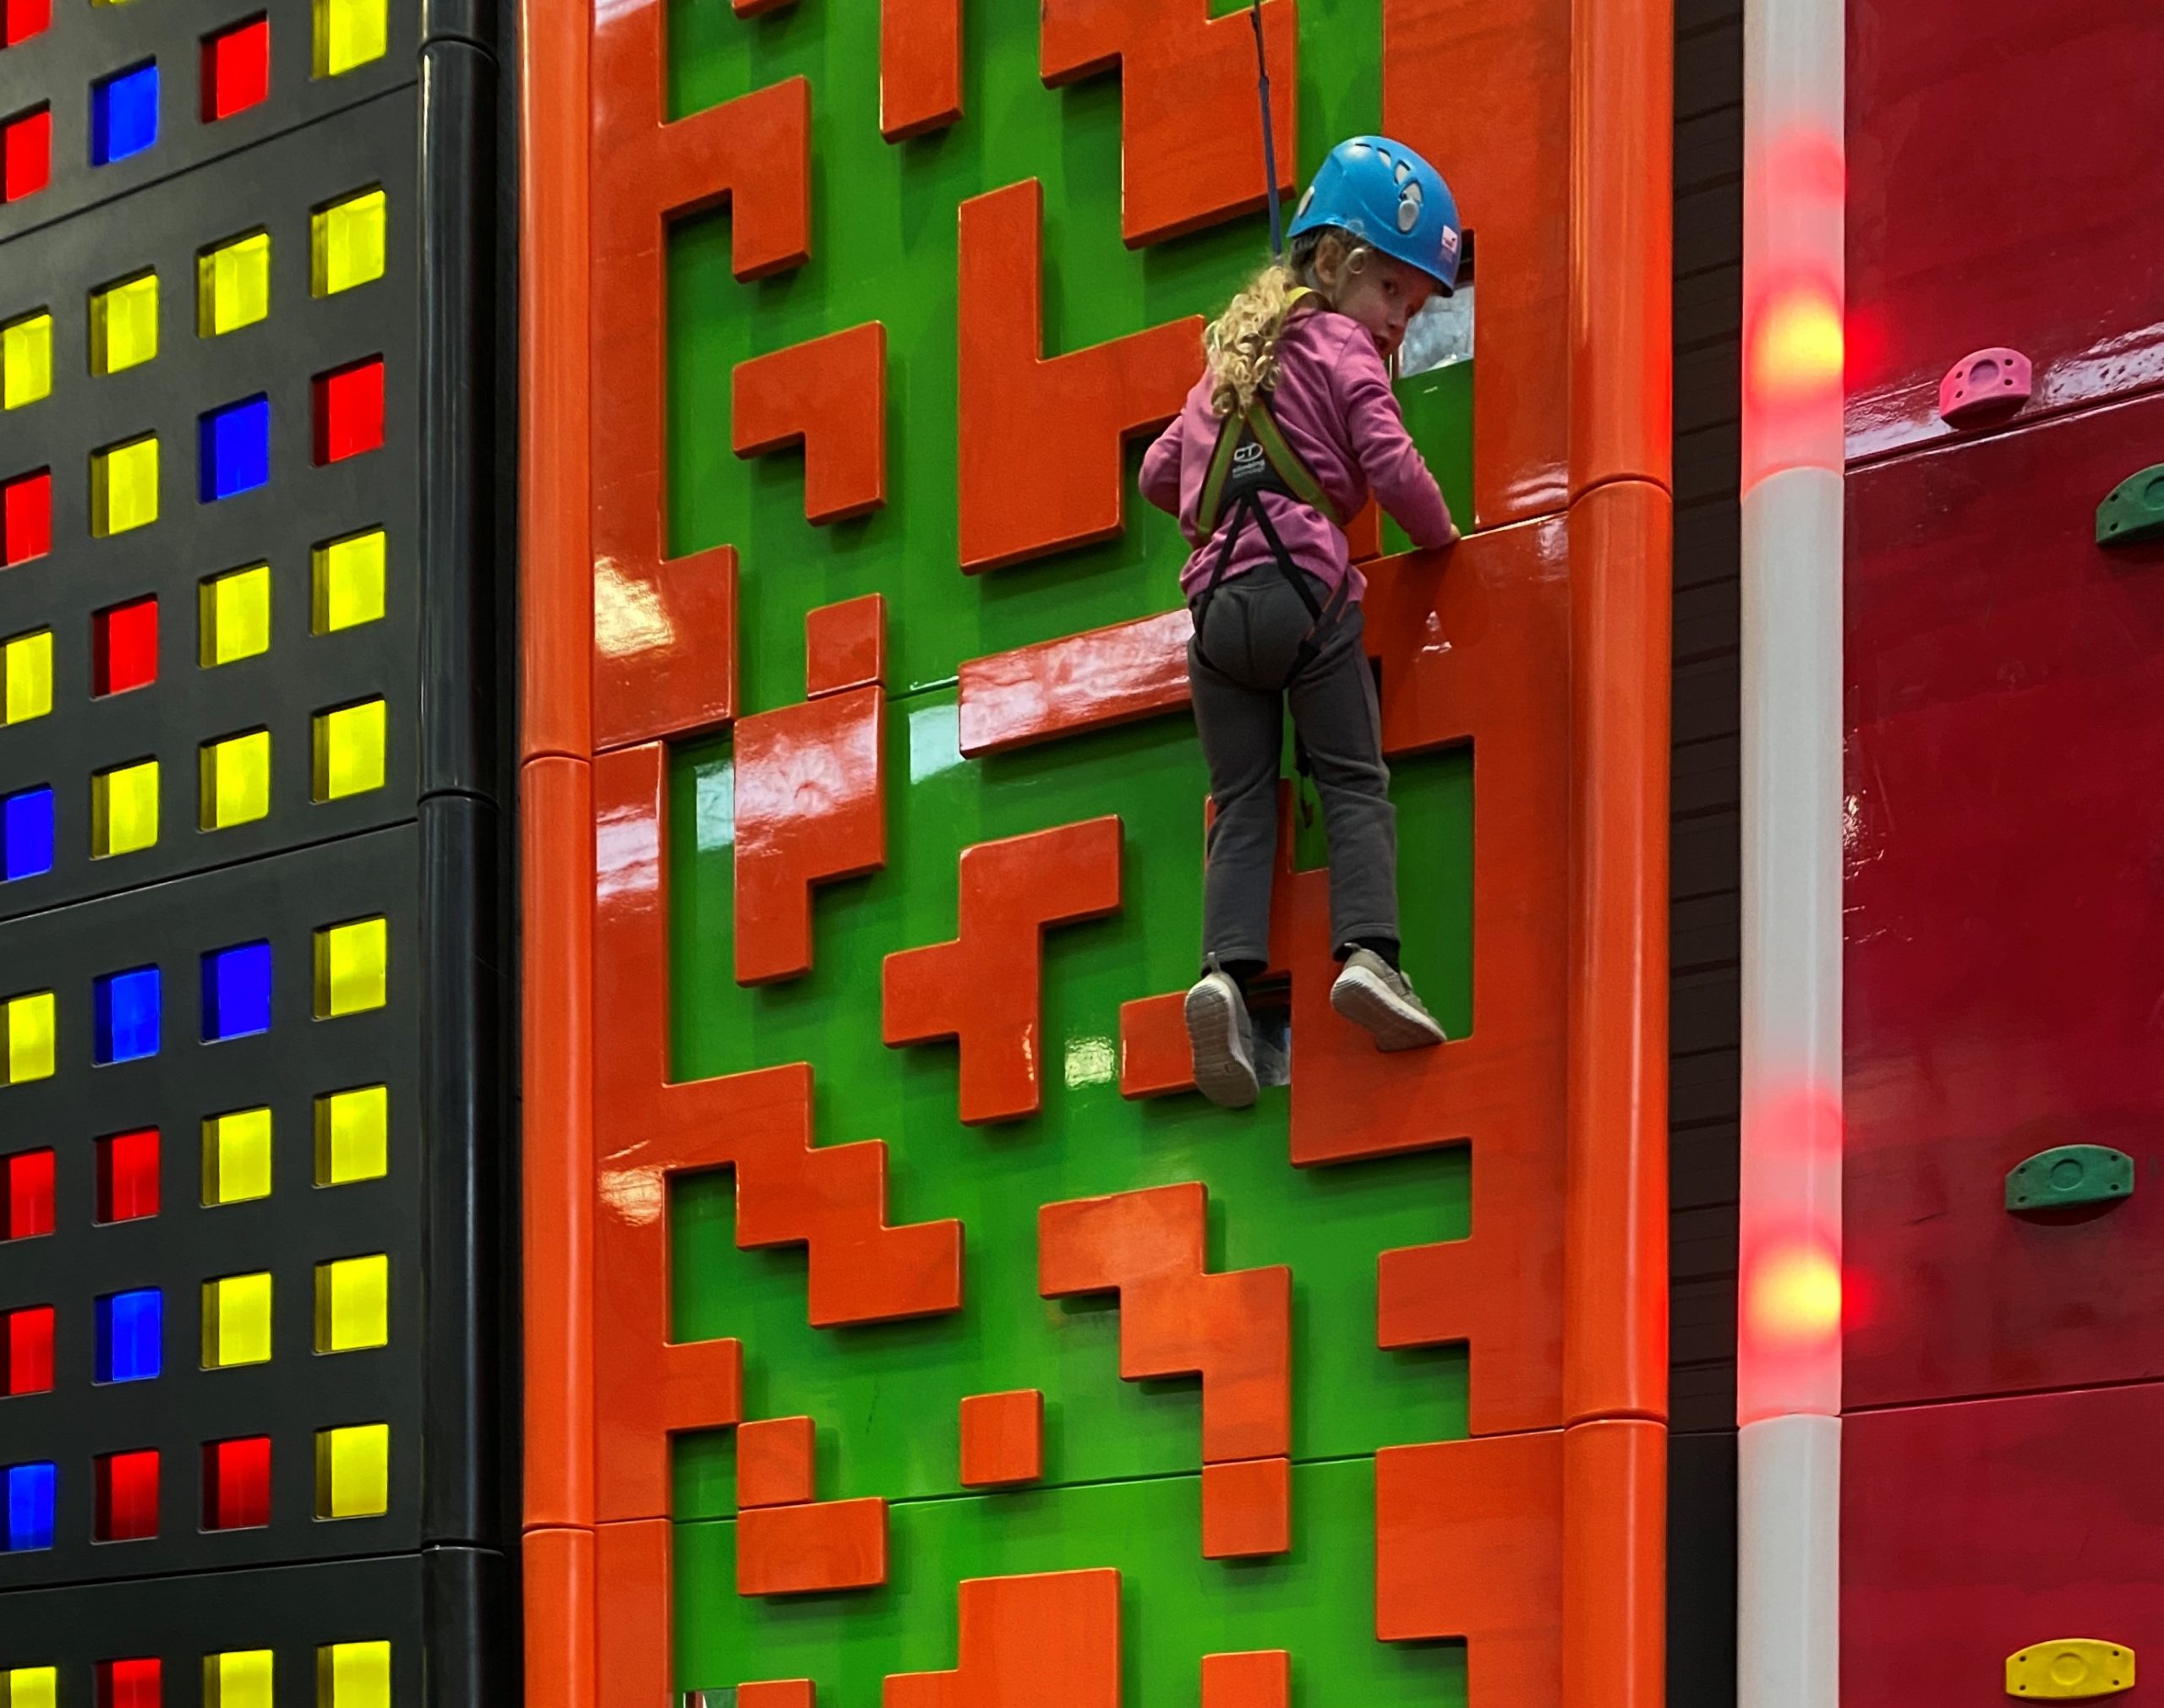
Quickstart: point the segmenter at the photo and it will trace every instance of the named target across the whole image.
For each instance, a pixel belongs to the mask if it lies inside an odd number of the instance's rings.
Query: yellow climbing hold
[[[2008,1656],[2006,1664],[2006,1694],[2028,1700],[2079,1700],[2120,1694],[2132,1689],[2135,1681],[2135,1653],[2131,1648],[2095,1639],[2063,1639],[2033,1645]]]

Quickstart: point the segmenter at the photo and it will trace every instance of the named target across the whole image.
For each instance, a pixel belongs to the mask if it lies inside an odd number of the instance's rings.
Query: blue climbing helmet
[[[1298,205],[1288,237],[1325,228],[1339,228],[1391,257],[1434,277],[1444,295],[1454,291],[1462,245],[1456,202],[1442,176],[1415,151],[1387,137],[1364,135],[1346,139],[1331,150]]]

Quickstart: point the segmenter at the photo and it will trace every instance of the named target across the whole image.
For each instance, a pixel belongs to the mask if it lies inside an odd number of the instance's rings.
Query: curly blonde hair
[[[1306,300],[1318,299],[1327,307],[1347,276],[1361,270],[1369,246],[1336,229],[1325,228],[1296,238],[1288,258],[1267,264],[1205,330],[1203,341],[1206,363],[1213,384],[1212,410],[1221,418],[1249,407],[1257,396],[1274,389],[1278,379],[1277,347],[1287,328]]]

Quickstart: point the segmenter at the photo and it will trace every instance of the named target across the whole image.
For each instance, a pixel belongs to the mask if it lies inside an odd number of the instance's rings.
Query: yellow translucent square
[[[260,232],[228,241],[200,254],[198,264],[199,303],[198,335],[214,337],[267,319],[270,282],[270,239],[267,232]]]
[[[271,739],[268,730],[258,730],[205,744],[200,750],[199,826],[205,831],[220,830],[264,819],[270,805]]]
[[[376,1085],[320,1096],[315,1104],[316,1181],[319,1186],[332,1186],[382,1177],[387,1173],[387,1087]]]
[[[227,1368],[269,1361],[271,1356],[272,1277],[266,1272],[222,1278],[205,1283],[202,1289],[202,1363],[205,1369]]]
[[[8,1689],[6,1708],[56,1708],[57,1692],[57,1668],[48,1666],[12,1668],[6,1675]]]
[[[8,1000],[0,1017],[4,1018],[5,1076],[0,1084],[14,1084],[51,1077],[54,1072],[56,1047],[56,1000],[53,991],[24,994]]]
[[[339,75],[384,56],[387,49],[388,17],[387,0],[314,0],[314,74],[319,78]]]
[[[390,1708],[391,1645],[386,1640],[330,1645],[318,1650],[318,1708]]]
[[[91,471],[92,528],[96,538],[110,537],[156,521],[159,511],[159,447],[156,434],[150,434],[93,453]]]
[[[316,1266],[315,1348],[319,1353],[332,1353],[384,1346],[388,1341],[388,1257],[382,1253],[331,1261]]]
[[[319,714],[314,718],[314,795],[318,802],[334,800],[383,788],[385,776],[386,703],[380,699]]]
[[[258,565],[208,577],[199,585],[199,664],[210,668],[268,652],[270,642],[270,576],[268,565]]]
[[[315,634],[331,633],[381,619],[385,614],[385,536],[380,528],[315,547],[313,555],[314,582],[312,625]]]
[[[17,320],[0,330],[0,407],[11,410],[46,398],[52,390],[52,319],[49,313],[41,312]]]
[[[272,1115],[269,1108],[256,1108],[208,1118],[202,1124],[202,1202],[207,1206],[218,1206],[267,1198],[272,1191]]]
[[[159,765],[152,759],[99,774],[93,778],[92,857],[106,858],[150,848],[157,843],[159,829]]]
[[[316,1515],[322,1520],[378,1515],[388,1511],[388,1424],[374,1423],[320,1430],[316,1436]],[[340,1696],[341,1708],[346,1708],[347,1698]]]
[[[158,351],[158,279],[153,271],[92,292],[90,302],[90,353],[92,373],[98,374],[117,373],[153,360]]]
[[[314,936],[314,990],[316,1018],[327,1018],[383,1007],[387,1001],[387,921],[379,917],[319,930]]]
[[[205,1656],[203,1665],[203,1699],[205,1708],[274,1708],[274,1651],[268,1649]]]
[[[0,677],[4,677],[4,700],[0,701],[0,723],[12,724],[48,715],[52,707],[52,637],[49,630],[10,638],[0,650]]]
[[[380,279],[384,275],[387,200],[384,190],[374,188],[348,197],[316,211],[311,219],[312,294],[321,297]]]

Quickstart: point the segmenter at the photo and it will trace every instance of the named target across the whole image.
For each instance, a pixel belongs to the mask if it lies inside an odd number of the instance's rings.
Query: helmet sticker
[[[1311,183],[1305,192],[1295,213],[1295,219],[1305,217],[1314,199],[1315,191],[1314,186]]]
[[[1454,255],[1458,252],[1460,246],[1460,234],[1455,228],[1446,226],[1442,228],[1440,235],[1441,245],[1445,252]]]
[[[1424,195],[1420,184],[1415,181],[1405,183],[1402,191],[1396,215],[1396,225],[1401,233],[1410,233],[1418,223],[1423,212]]]

